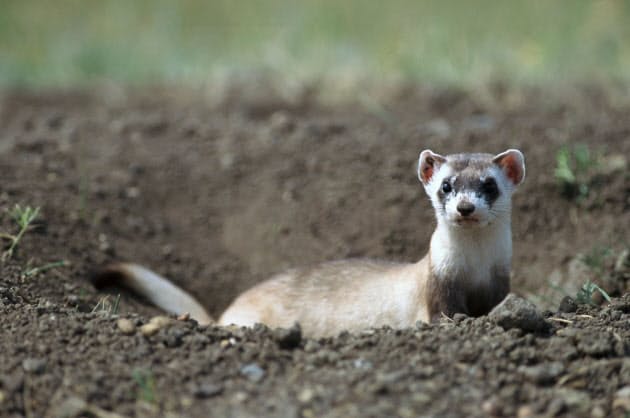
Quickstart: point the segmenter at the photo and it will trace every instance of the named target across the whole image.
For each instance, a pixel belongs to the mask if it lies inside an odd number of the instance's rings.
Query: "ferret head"
[[[458,154],[443,156],[428,150],[422,151],[419,158],[418,175],[435,209],[438,221],[454,227],[468,228],[483,227],[491,224],[498,220],[510,219],[511,203],[511,196],[515,189],[524,180],[525,174],[524,156],[519,150],[510,149],[498,155],[484,154]]]

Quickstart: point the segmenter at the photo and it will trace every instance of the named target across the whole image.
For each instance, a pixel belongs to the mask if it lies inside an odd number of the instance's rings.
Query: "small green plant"
[[[598,291],[610,304],[611,300],[607,292],[597,285],[589,280],[587,280],[582,286],[578,292],[575,299],[578,304],[597,305],[593,300],[593,295]]]
[[[11,217],[19,226],[18,234],[14,235],[4,233],[0,233],[0,238],[2,238],[10,241],[9,247],[2,255],[2,260],[5,261],[12,257],[20,241],[32,222],[35,220],[39,213],[40,207],[32,208],[29,206],[22,207],[17,203],[9,213]]]
[[[27,265],[27,267],[22,274],[22,278],[27,279],[25,278],[33,277],[43,272],[59,267],[64,267],[69,265],[69,262],[65,260],[58,261],[49,263],[36,267],[31,267]]]
[[[121,294],[118,294],[112,303],[110,300],[110,295],[105,296],[99,300],[92,310],[92,312],[102,312],[108,315],[115,315],[118,313],[119,309],[120,298]]]
[[[155,392],[155,384],[153,376],[150,370],[145,370],[137,368],[133,371],[132,376],[136,383],[139,387],[138,393],[138,397],[143,400],[149,403],[155,403],[157,399]]]
[[[590,189],[589,187],[592,173],[597,166],[597,161],[588,147],[584,144],[578,144],[570,148],[566,146],[562,147],[556,154],[556,167],[554,173],[555,177],[562,187],[563,194],[569,198],[575,198],[582,199],[588,196]]]

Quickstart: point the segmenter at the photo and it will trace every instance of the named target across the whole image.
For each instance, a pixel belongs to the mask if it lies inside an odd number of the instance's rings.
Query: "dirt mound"
[[[126,415],[223,416],[438,416],[621,415],[630,409],[630,302],[627,296],[602,309],[582,308],[575,314],[544,313],[549,332],[532,334],[519,329],[505,330],[491,318],[464,318],[402,332],[386,329],[322,340],[301,340],[295,349],[280,348],[278,333],[261,327],[253,330],[201,329],[188,321],[178,321],[147,337],[137,330],[125,334],[117,322],[120,315],[139,327],[158,311],[125,294],[97,292],[86,279],[91,270],[111,260],[135,260],[165,275],[194,294],[216,315],[242,290],[286,267],[354,256],[413,261],[425,255],[434,223],[431,207],[414,173],[418,152],[426,147],[441,153],[472,151],[500,152],[509,147],[521,148],[527,159],[527,179],[514,198],[514,290],[554,312],[565,292],[572,295],[589,278],[617,297],[628,291],[628,233],[630,229],[630,179],[627,167],[630,144],[629,104],[598,89],[583,88],[553,96],[543,90],[494,89],[472,92],[407,88],[374,103],[325,105],[307,97],[294,100],[230,97],[213,102],[187,92],[147,90],[124,94],[99,91],[41,93],[6,92],[0,96],[0,207],[0,232],[15,234],[18,227],[8,212],[16,204],[42,208],[33,226],[21,239],[13,256],[2,263],[0,279],[0,346],[0,410],[3,416],[102,416],[107,410]],[[565,161],[573,177],[557,172]]]

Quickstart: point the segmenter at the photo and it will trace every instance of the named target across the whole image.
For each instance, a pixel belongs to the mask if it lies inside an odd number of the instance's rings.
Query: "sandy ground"
[[[584,87],[553,94],[543,89],[490,88],[472,92],[406,87],[374,102],[324,104],[307,94],[286,99],[272,95],[229,94],[216,101],[187,91],[154,89],[112,94],[106,90],[35,93],[10,91],[0,94],[0,232],[16,233],[18,228],[7,212],[16,204],[41,207],[40,216],[21,241],[15,254],[0,265],[0,415],[5,416],[210,416],[623,416],[630,413],[630,317],[628,241],[630,226],[630,179],[626,163],[630,150],[630,103],[598,88]],[[496,317],[458,318],[405,330],[383,329],[319,340],[288,338],[285,332],[260,327],[253,330],[201,328],[191,321],[175,321],[148,337],[139,330],[122,331],[118,319],[127,318],[132,326],[143,325],[160,312],[123,291],[95,289],[88,280],[90,272],[113,260],[135,260],[169,277],[195,295],[214,314],[219,314],[239,292],[287,267],[355,256],[414,261],[425,255],[435,218],[413,167],[420,151],[426,148],[442,153],[473,151],[500,152],[512,146],[523,150],[527,160],[527,179],[514,198],[514,255],[512,289],[538,304],[540,329],[506,324]],[[569,198],[554,176],[558,149],[580,143],[589,147],[593,157],[580,175],[589,195]],[[592,279],[613,295],[613,304],[558,313],[560,298],[574,294],[585,279]],[[62,260],[65,266],[32,270]]]

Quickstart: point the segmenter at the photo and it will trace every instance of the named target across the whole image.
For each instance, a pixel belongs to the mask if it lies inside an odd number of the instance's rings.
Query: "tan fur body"
[[[450,316],[458,312],[473,316],[485,315],[508,294],[512,247],[510,214],[511,210],[510,199],[514,188],[524,179],[524,159],[518,150],[510,150],[496,156],[485,154],[460,154],[444,157],[427,150],[421,154],[418,174],[433,204],[437,217],[437,226],[431,238],[430,252],[417,263],[402,263],[357,259],[330,262],[307,268],[291,269],[257,285],[238,296],[217,321],[219,325],[252,326],[259,322],[271,327],[290,327],[298,322],[306,336],[317,337],[335,335],[345,330],[353,332],[372,327],[389,326],[396,328],[412,327],[417,321],[433,322],[443,314]],[[99,278],[109,282],[113,275],[117,281],[149,299],[152,303],[173,314],[188,313],[202,325],[214,322],[201,305],[192,297],[166,279],[141,266],[128,263],[111,265]],[[494,183],[488,186],[488,177]]]
[[[428,258],[426,257],[416,264],[399,264],[370,260],[346,260],[327,263],[307,269],[295,269],[273,277],[240,295],[221,316],[219,324],[253,325],[259,322],[275,327],[289,327],[296,322],[300,324],[305,334],[313,336],[334,335],[344,330],[355,331],[367,328],[387,325],[398,328],[409,327],[419,321],[427,322],[429,318],[425,303],[427,278],[429,273]]]

